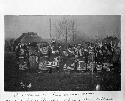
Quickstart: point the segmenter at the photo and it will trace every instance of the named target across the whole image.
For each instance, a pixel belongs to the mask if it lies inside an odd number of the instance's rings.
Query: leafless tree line
[[[70,41],[70,42],[74,42],[75,40],[76,33],[77,31],[77,27],[76,22],[72,19],[63,18],[62,20],[58,21],[57,25],[56,23],[55,26],[55,35],[57,40],[61,40],[67,43]]]

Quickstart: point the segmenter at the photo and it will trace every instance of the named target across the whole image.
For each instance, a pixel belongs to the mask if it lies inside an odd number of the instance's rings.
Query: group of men
[[[89,68],[93,69],[91,68],[98,66],[102,67],[105,63],[110,64],[110,66],[114,64],[112,63],[120,63],[120,48],[117,47],[117,45],[115,45],[114,46],[110,43],[106,43],[102,44],[102,43],[97,44],[91,43],[87,43],[86,45],[78,44],[70,44],[66,46],[66,48],[60,45],[57,45],[55,41],[51,43],[48,49],[48,60],[46,61],[54,61],[50,63],[57,62],[57,67],[61,69],[61,68],[66,69],[75,70],[79,70],[79,68],[83,68],[81,69],[86,70]]]
[[[91,68],[91,70],[99,65],[100,67],[103,66],[103,63],[108,63],[112,64],[114,63],[116,64],[120,62],[120,48],[117,47],[117,45],[112,45],[111,43],[107,43],[101,44],[103,43],[98,44],[90,43],[86,43],[85,45],[79,44],[72,44],[66,45],[65,49],[64,46],[58,44],[54,41],[49,44],[44,43],[44,44],[41,45],[41,44],[27,45],[18,45],[17,51],[18,59],[21,58],[21,53],[23,58],[23,63],[26,63],[29,65],[29,68],[33,67],[38,67],[38,69],[42,69],[47,67],[52,69],[53,68],[57,68],[57,70],[62,70],[66,69],[75,70],[80,70],[81,67],[84,70],[88,70],[86,69]],[[24,58],[27,61],[25,62],[24,62]],[[32,45],[32,49],[31,47]]]

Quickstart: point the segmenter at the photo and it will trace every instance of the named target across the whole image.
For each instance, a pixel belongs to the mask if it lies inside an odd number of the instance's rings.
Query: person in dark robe
[[[87,70],[88,60],[89,53],[87,49],[84,49],[84,53],[86,66],[86,70]]]

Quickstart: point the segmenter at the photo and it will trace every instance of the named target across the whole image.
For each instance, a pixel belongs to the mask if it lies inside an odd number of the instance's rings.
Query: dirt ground
[[[120,73],[114,72],[98,72],[94,73],[88,72],[77,72],[79,71],[63,72],[65,71],[60,72],[52,71],[54,72],[50,73],[46,71],[38,71],[40,70],[32,71],[19,71],[16,64],[16,58],[15,54],[11,53],[5,53],[4,66],[4,90],[7,91],[94,91],[98,90],[105,91],[117,91],[121,90],[121,78]]]

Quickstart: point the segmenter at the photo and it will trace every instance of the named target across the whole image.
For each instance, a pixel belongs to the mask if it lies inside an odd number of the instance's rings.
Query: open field
[[[68,72],[61,71],[63,72],[58,72],[54,71],[51,73],[44,71],[45,72],[37,70],[35,71],[19,71],[16,64],[16,58],[14,54],[15,53],[5,53],[4,74],[4,90],[7,91],[93,91],[98,90],[107,91],[117,91],[121,89],[121,78],[120,73],[112,72],[98,72],[94,73],[88,72],[78,72],[74,71],[70,72],[66,71]],[[97,89],[97,84],[99,88]],[[22,86],[21,84],[22,82]]]

